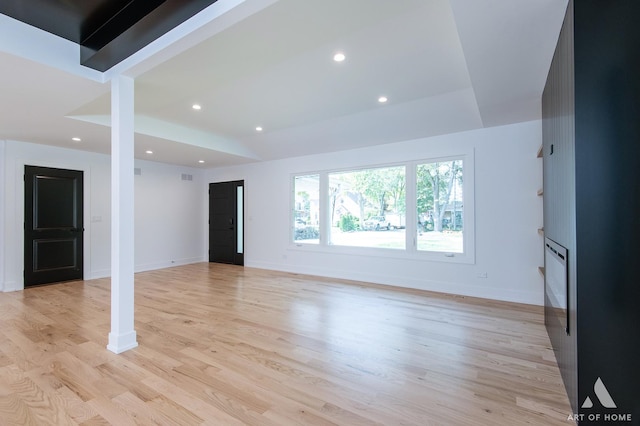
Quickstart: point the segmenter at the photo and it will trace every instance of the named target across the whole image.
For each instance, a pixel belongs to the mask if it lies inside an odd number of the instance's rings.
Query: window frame
[[[323,243],[323,228],[325,220],[324,220],[323,215],[325,203],[322,196],[322,190],[323,172],[317,171],[313,171],[309,172],[292,174],[289,180],[290,186],[289,231],[289,242],[296,247],[306,246],[315,247],[320,247]],[[295,240],[296,230],[295,226],[296,214],[296,178],[301,177],[306,177],[315,176],[318,175],[319,187],[319,198],[318,202],[319,206],[319,234],[318,243],[312,242],[306,242],[303,240],[297,241]]]
[[[452,263],[475,264],[475,161],[473,149],[459,150],[457,154],[430,157],[390,163],[372,164],[315,171],[292,173],[290,178],[289,250],[346,255],[368,256]],[[405,249],[336,245],[331,245],[330,240],[329,176],[335,173],[354,172],[364,170],[397,167],[405,167],[405,198],[406,212]],[[463,253],[452,253],[421,250],[417,250],[417,165],[453,160],[463,160],[463,212],[464,216],[463,237]],[[294,240],[295,232],[295,177],[319,175],[319,215],[320,219],[319,228],[319,243],[306,243]]]

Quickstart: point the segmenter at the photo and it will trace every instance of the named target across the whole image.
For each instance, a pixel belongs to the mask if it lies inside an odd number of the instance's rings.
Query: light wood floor
[[[233,266],[204,263],[136,274],[136,325],[139,347],[118,356],[106,350],[109,321],[109,279],[66,283],[0,294],[0,425],[54,424],[113,425],[236,425],[326,425],[566,425],[570,409],[544,327],[542,308],[451,296]]]

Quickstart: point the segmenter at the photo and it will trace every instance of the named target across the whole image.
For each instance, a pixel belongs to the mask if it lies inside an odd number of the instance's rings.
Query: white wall
[[[136,161],[143,174],[135,177],[136,203],[136,271],[207,260],[207,184],[211,182],[244,179],[246,192],[245,261],[247,266],[352,279],[457,294],[536,304],[543,303],[543,282],[536,269],[542,262],[542,240],[536,231],[542,222],[542,200],[535,195],[542,182],[542,164],[535,154],[541,142],[541,121],[526,123],[404,142],[364,149],[210,170],[206,172],[145,161]],[[290,193],[291,175],[295,173],[382,164],[455,154],[475,150],[475,213],[476,247],[474,264],[454,264],[444,262],[362,255],[349,255],[301,250],[289,243]],[[110,270],[110,156],[11,141],[0,142],[0,163],[4,166],[0,178],[0,235],[3,243],[0,249],[0,290],[8,291],[22,288],[23,170],[25,164],[85,170],[85,279],[109,276]],[[193,174],[193,181],[181,181],[181,173]],[[488,278],[477,278],[485,271]]]
[[[79,170],[84,170],[84,279],[110,276],[110,185],[110,157],[106,155],[20,142],[6,141],[0,153],[4,153],[2,176],[2,212],[4,216],[2,247],[0,262],[4,271],[1,284],[4,291],[22,290],[23,253],[24,189],[23,177],[25,164]],[[204,261],[205,236],[202,231],[204,217],[206,196],[202,193],[201,170],[160,164],[147,161],[136,161],[135,167],[140,168],[143,174],[135,177],[135,267],[137,271],[159,268],[174,265]],[[181,181],[182,173],[192,174],[194,181]]]
[[[542,225],[542,200],[535,194],[542,184],[542,164],[535,154],[541,143],[541,121],[530,122],[391,144],[371,148],[252,164],[211,170],[207,173],[207,183],[245,179],[245,262],[247,266],[351,279],[448,293],[543,305],[543,281],[537,270],[543,260],[542,241],[536,230]],[[465,153],[471,149],[475,150],[475,264],[459,264],[406,258],[336,254],[328,248],[322,252],[299,249],[290,243],[290,183],[292,174],[406,161]],[[478,277],[486,271],[487,279]]]
[[[6,167],[5,162],[5,149],[6,143],[4,140],[0,140],[0,292],[4,291],[5,274],[4,257],[5,227],[4,223],[5,210],[4,206],[5,194],[5,171]]]
[[[202,189],[202,170],[167,165],[146,161],[136,161],[136,168],[140,168],[142,174],[135,176],[135,249],[136,271],[157,269],[174,265],[193,263],[207,260],[205,254],[207,235],[201,224],[205,221],[206,191]],[[193,181],[182,180],[182,173],[193,176]]]

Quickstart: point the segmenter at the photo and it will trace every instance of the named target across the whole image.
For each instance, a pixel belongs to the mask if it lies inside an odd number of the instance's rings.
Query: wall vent
[[[142,173],[141,168],[134,168],[134,175],[141,175]]]
[[[181,180],[186,181],[193,181],[193,175],[189,174],[187,174],[183,173],[181,176]]]

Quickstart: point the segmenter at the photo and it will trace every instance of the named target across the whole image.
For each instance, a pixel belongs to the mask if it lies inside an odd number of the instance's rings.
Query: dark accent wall
[[[544,206],[545,235],[570,249],[570,335],[564,335],[550,314],[546,321],[547,327],[574,411],[584,415],[580,424],[607,424],[605,415],[631,415],[631,421],[623,424],[640,425],[640,255],[640,146],[640,3],[636,0],[580,0],[570,1],[563,30],[549,75],[543,102],[544,175],[545,182]],[[600,377],[617,408],[604,407],[602,391],[596,392],[593,387]],[[594,403],[592,408],[581,408],[587,396]],[[591,423],[588,417],[600,414],[599,418]],[[550,155],[550,144],[554,144],[554,154]]]
[[[542,100],[543,124],[543,168],[544,190],[544,235],[567,249],[568,298],[568,335],[545,294],[545,323],[568,394],[574,409],[577,405],[577,337],[576,325],[577,321],[576,262],[576,226],[575,161],[574,57],[573,16],[573,6],[569,5],[550,69]]]
[[[640,424],[640,261],[638,245],[640,241],[640,24],[640,4],[637,0],[591,1],[579,0],[575,6],[575,65],[576,179],[576,227],[578,250],[578,351],[579,403],[593,392],[593,384],[600,376],[620,410],[633,412],[634,424]]]

